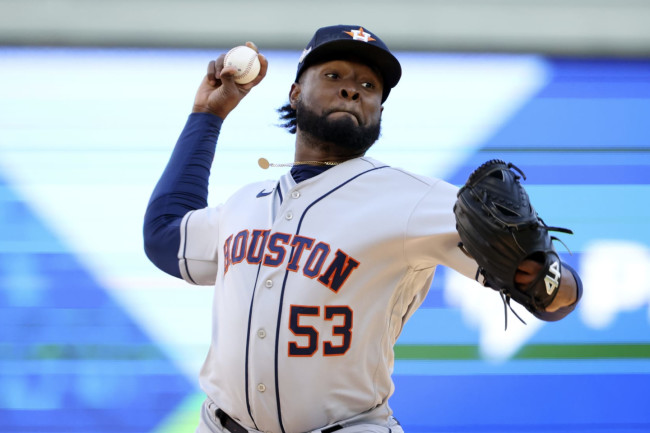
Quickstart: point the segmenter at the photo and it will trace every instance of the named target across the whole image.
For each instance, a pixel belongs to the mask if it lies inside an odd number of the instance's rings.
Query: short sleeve
[[[221,206],[206,208],[189,212],[183,218],[180,227],[181,240],[178,255],[180,272],[183,279],[191,284],[202,285],[211,285],[215,284],[218,267],[218,248],[220,244],[218,230]]]
[[[458,245],[460,238],[456,228],[453,207],[456,201],[457,187],[444,181],[440,180],[433,184],[414,209],[408,223],[407,238],[407,254],[412,267],[419,268],[440,264],[453,269],[471,279],[475,279],[478,267],[475,261],[463,254]]]

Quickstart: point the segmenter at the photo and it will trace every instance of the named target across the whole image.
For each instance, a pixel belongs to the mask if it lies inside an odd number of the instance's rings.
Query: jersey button
[[[290,220],[293,219],[293,213],[289,211],[285,214],[285,218],[286,220]]]
[[[270,288],[274,287],[273,286],[273,281],[271,280],[266,280],[265,283],[265,287]]]
[[[292,197],[292,198],[296,199],[300,197],[301,195],[302,194],[298,191],[293,191],[291,195]]]
[[[266,386],[262,383],[261,383],[257,385],[257,390],[262,393],[266,391]]]
[[[259,329],[257,332],[257,334],[260,339],[264,339],[266,336],[266,331],[263,329]]]

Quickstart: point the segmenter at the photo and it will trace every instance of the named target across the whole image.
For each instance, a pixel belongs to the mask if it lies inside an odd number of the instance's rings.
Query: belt
[[[218,408],[215,413],[216,417],[220,422],[222,426],[232,433],[248,433],[247,429],[243,427],[235,421],[228,415],[222,409]]]
[[[248,433],[248,430],[242,426],[234,420],[226,413],[222,409],[218,408],[215,413],[216,417],[220,422],[223,427],[232,433]],[[321,430],[321,433],[332,433],[341,429],[342,429],[342,425],[337,424]]]

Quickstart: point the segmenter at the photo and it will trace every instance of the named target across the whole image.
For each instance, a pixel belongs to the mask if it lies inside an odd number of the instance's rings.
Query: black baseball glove
[[[552,303],[557,294],[563,269],[561,262],[552,244],[557,238],[549,235],[549,231],[557,231],[572,234],[571,230],[547,226],[532,207],[527,194],[520,182],[518,173],[526,180],[524,173],[511,163],[495,159],[484,163],[471,174],[466,184],[459,190],[454,208],[457,229],[461,239],[459,246],[463,252],[473,258],[479,265],[476,277],[483,276],[483,284],[499,292],[504,302],[523,323],[510,304],[510,298],[515,300],[536,316]],[[515,275],[520,264],[525,259],[534,260],[540,263],[541,269],[529,285],[522,287],[515,284]]]

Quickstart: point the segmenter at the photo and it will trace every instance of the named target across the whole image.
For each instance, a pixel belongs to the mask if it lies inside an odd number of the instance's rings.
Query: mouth
[[[347,118],[353,119],[356,125],[361,125],[361,120],[357,113],[348,110],[342,109],[333,109],[328,111],[327,117],[334,119],[338,119]]]

